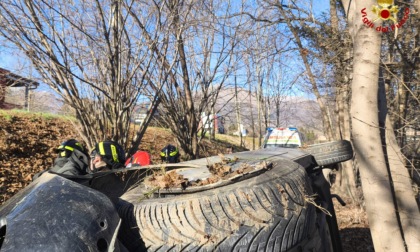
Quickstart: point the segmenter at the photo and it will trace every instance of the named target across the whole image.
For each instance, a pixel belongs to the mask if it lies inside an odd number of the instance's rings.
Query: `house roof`
[[[37,88],[39,85],[39,83],[35,81],[28,79],[13,73],[8,70],[1,68],[0,69],[0,85],[3,85],[15,87],[23,87],[28,86],[31,88]]]

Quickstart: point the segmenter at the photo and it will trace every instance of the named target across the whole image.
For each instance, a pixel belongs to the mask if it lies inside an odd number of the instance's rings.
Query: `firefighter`
[[[162,162],[167,163],[179,163],[180,161],[180,155],[178,150],[179,149],[174,146],[170,144],[169,144],[166,146],[161,150],[160,155]]]

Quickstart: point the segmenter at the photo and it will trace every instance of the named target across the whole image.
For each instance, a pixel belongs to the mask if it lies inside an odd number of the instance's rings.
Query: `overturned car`
[[[49,172],[44,174],[3,204],[0,209],[0,251],[231,251],[342,251],[328,182],[322,172],[323,168],[352,158],[353,154],[349,141],[338,141],[310,146],[305,149],[271,148],[212,157],[174,164],[136,167],[82,176],[66,176]],[[97,190],[95,185],[108,181],[109,176],[117,177],[119,182],[107,185],[106,190]]]

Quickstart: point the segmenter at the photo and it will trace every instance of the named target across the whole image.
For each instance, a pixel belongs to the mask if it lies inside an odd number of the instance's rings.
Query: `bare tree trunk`
[[[386,121],[386,135],[385,133],[387,158],[392,176],[392,180],[396,196],[397,206],[403,234],[405,242],[407,247],[407,251],[415,252],[420,250],[420,215],[418,206],[416,202],[414,192],[411,184],[410,175],[407,168],[404,166],[405,158],[401,152],[396,140],[393,128],[389,116],[387,116]]]
[[[255,123],[253,111],[251,106],[250,112],[251,110],[251,119],[252,131],[253,135],[252,138],[253,138],[252,142],[253,146],[252,144],[252,150],[255,150]],[[250,103],[248,104],[252,104],[252,86],[250,81],[249,84],[249,97]]]
[[[264,133],[265,135],[265,130],[270,126],[271,126],[270,114],[271,112],[270,110],[272,103],[270,96],[266,96],[266,102],[264,102],[264,124]]]
[[[134,137],[132,139],[131,146],[127,152],[127,156],[129,157],[133,155],[138,149],[138,147],[140,144],[141,140],[145,133],[149,124],[155,113],[156,112],[160,102],[159,98],[159,94],[156,94],[149,107],[147,111],[147,115],[140,127],[136,132]]]
[[[354,13],[348,13],[348,17],[352,16],[349,20],[349,24],[354,41],[354,57],[351,104],[352,130],[354,148],[356,155],[356,160],[359,168],[366,205],[366,209],[373,241],[376,252],[387,251],[406,251],[404,242],[396,215],[391,185],[389,180],[390,176],[387,169],[380,136],[378,109],[378,90],[379,66],[381,43],[381,34],[363,25],[361,11],[364,8],[377,4],[376,1],[358,1],[350,6],[344,6],[345,9],[349,10]]]
[[[407,108],[408,94],[407,90],[408,88],[406,83],[407,83],[408,78],[406,77],[407,73],[403,73],[403,75],[401,78],[402,81],[399,82],[397,100],[398,104],[397,127],[398,133],[397,138],[398,142],[401,147],[405,145],[405,127],[407,116]]]
[[[276,127],[279,127],[280,125],[280,102],[278,98],[277,98],[275,102],[275,106],[276,122]]]
[[[256,91],[256,95],[258,99],[257,103],[258,113],[258,146],[259,148],[262,144],[262,110],[263,106],[262,89],[263,78],[261,76],[259,72],[258,77],[258,87]]]
[[[337,89],[340,95],[335,99],[337,99],[339,119],[337,122],[337,130],[339,133],[339,138],[337,139],[351,140],[350,113],[349,98],[351,94],[350,89],[350,80],[351,82],[350,74],[352,70],[350,66],[351,62],[351,47],[350,49],[351,42],[347,40],[344,44],[346,45],[344,56],[341,57],[341,67],[345,69],[340,75],[341,82],[339,83]],[[339,191],[350,197],[354,202],[360,203],[361,199],[357,197],[356,188],[356,174],[354,168],[354,164],[353,160],[350,160],[339,164],[339,176],[340,178],[338,182],[339,187]],[[345,37],[349,40],[351,38]]]
[[[215,107],[213,106],[212,105],[211,113],[213,118],[212,121],[212,129],[210,133],[210,138],[211,140],[215,140],[215,136],[217,127],[217,116],[215,111]],[[213,96],[212,104],[215,104],[214,98]]]
[[[389,179],[389,175],[386,169],[384,156],[382,150],[382,145],[379,133],[377,90],[378,70],[379,66],[380,34],[368,34],[376,31],[365,28],[359,31],[360,37],[355,39],[355,50],[354,77],[352,85],[353,90],[351,107],[353,140],[357,163],[359,167],[371,232],[376,251],[405,251],[403,240],[400,234],[399,226],[395,214],[394,204]],[[387,234],[392,234],[392,239],[384,234],[383,230],[387,230]]]
[[[240,139],[240,145],[241,147],[244,146],[243,142],[243,138],[241,130],[241,122],[240,109],[240,105],[238,101],[238,97],[237,84],[236,75],[235,77],[235,106],[237,122],[237,127]]]
[[[345,83],[342,87],[338,87],[338,94],[336,98],[338,105],[338,118],[339,118],[337,126],[338,135],[338,139],[351,140],[350,133],[350,118],[349,113],[350,109],[348,104],[349,88]],[[350,160],[339,164],[339,171],[336,182],[338,186],[338,191],[348,196],[355,202],[359,203],[360,200],[357,198],[356,191],[356,176],[353,167],[353,160]]]
[[[381,132],[383,146],[385,146],[385,157],[389,168],[391,187],[395,196],[396,214],[400,225],[402,238],[404,239],[407,251],[418,251],[420,248],[420,214],[419,210],[412,187],[410,177],[408,170],[405,166],[405,158],[401,152],[397,142],[394,129],[388,112],[386,98],[385,84],[382,80],[379,87],[379,123],[383,129]]]

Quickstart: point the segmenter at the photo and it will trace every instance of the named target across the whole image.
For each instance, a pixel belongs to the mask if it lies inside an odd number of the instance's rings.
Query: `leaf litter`
[[[232,165],[237,163],[238,159],[237,157],[231,158],[226,158],[223,154],[219,154],[220,160],[221,161],[210,164],[210,162],[207,167],[212,176],[204,179],[198,179],[194,181],[190,181],[182,175],[178,174],[176,170],[172,170],[168,172],[162,167],[159,171],[154,171],[152,175],[145,179],[144,183],[147,187],[165,189],[176,188],[180,188],[184,189],[188,187],[192,187],[203,186],[213,184],[218,182],[222,180],[228,180],[234,177],[243,175],[252,172],[256,170],[264,169],[268,169],[269,165],[264,161],[254,166],[247,163],[242,163],[239,168],[235,169],[232,168]]]

